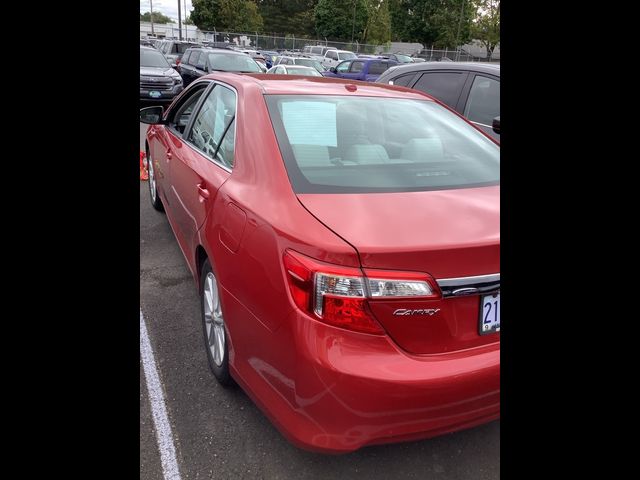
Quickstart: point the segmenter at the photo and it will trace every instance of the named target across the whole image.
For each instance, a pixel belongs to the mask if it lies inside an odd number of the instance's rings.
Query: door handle
[[[204,185],[204,183],[200,184],[197,185],[197,186],[199,193],[199,195],[205,199],[208,199],[210,195],[209,191],[208,190]]]

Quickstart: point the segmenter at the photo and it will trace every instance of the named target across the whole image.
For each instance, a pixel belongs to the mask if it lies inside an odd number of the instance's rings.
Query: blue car
[[[264,56],[266,63],[267,68],[271,68],[274,64],[274,57],[276,57],[280,55],[279,53],[275,51],[262,50],[258,53],[260,53]]]
[[[375,82],[380,75],[391,67],[399,64],[392,60],[380,58],[356,58],[354,59],[346,60],[340,63],[335,67],[330,68],[329,71],[323,72],[323,75],[327,77],[335,77],[339,78]]]

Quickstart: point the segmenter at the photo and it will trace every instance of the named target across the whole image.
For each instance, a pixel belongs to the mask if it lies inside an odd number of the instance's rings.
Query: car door
[[[351,60],[347,60],[338,64],[335,68],[335,72],[331,72],[330,70],[324,71],[324,75],[331,77],[345,78],[343,75],[348,74],[351,63]]]
[[[337,51],[333,50],[330,50],[325,53],[325,57],[322,63],[327,67],[329,68],[338,64],[338,58]]]
[[[493,131],[492,124],[494,118],[500,116],[500,78],[489,74],[471,72],[470,77],[462,94],[458,111],[464,115],[469,120],[486,133],[499,141],[501,135]]]
[[[190,59],[193,55],[194,51],[188,50],[183,56],[180,64],[179,64],[177,69],[181,75],[183,80],[183,84],[185,87],[189,85],[193,79],[192,71],[192,67],[190,63]]]
[[[210,82],[192,86],[176,99],[164,116],[164,125],[152,125],[148,131],[150,153],[154,163],[154,169],[158,187],[158,191],[166,208],[168,215],[172,221],[171,209],[176,201],[171,185],[170,172],[170,166],[173,160],[175,147],[181,143],[183,134],[194,110],[202,94]]]
[[[170,167],[170,177],[176,204],[172,209],[175,222],[184,240],[183,250],[187,258],[193,258],[193,248],[195,237],[210,210],[219,189],[229,177],[233,166],[235,143],[235,121],[237,94],[231,87],[218,83],[213,83],[202,96],[183,135],[184,139],[174,145],[174,158]]]
[[[347,60],[344,62],[350,62],[349,68],[347,72],[343,73],[338,73],[341,78],[357,80],[363,80],[365,73],[365,61],[361,60]]]

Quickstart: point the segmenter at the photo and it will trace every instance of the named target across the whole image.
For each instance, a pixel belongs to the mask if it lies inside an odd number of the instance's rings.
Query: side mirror
[[[330,72],[335,73],[337,73],[337,71],[335,67],[330,67]]]
[[[498,116],[493,119],[492,128],[495,133],[500,134],[500,116]]]
[[[140,122],[153,125],[163,123],[162,118],[164,111],[164,106],[152,106],[150,107],[142,108],[140,111]]]
[[[176,63],[172,63],[171,66],[173,69],[177,69],[178,65]]]

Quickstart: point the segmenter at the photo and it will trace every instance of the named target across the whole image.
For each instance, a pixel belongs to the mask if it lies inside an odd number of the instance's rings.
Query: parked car
[[[271,68],[274,64],[274,59],[279,56],[279,52],[274,51],[263,50],[259,52],[265,59],[265,61],[267,68]]]
[[[318,72],[315,68],[299,65],[276,65],[267,71],[267,73],[272,74],[296,75],[313,76],[318,77],[322,77],[322,74]]]
[[[493,129],[493,119],[500,116],[500,64],[493,64],[473,62],[448,62],[444,63],[426,62],[417,64],[398,66],[388,70],[378,78],[377,82],[404,86],[422,91],[433,96],[466,117],[486,133],[499,140],[501,135]]]
[[[345,60],[350,60],[358,57],[352,52],[344,50],[327,50],[322,63],[325,67],[329,68],[333,66],[337,66],[341,62]]]
[[[399,53],[392,53],[390,54],[384,54],[384,57],[393,60],[399,64],[414,63],[414,59],[408,55]]]
[[[149,163],[149,190],[152,207],[165,211],[199,291],[205,352],[213,374],[223,386],[237,382],[289,440],[302,448],[327,452],[349,452],[366,445],[429,437],[482,424],[500,417],[500,227],[499,144],[423,93],[386,85],[320,78],[310,90],[308,80],[291,78],[285,82],[272,76],[220,72],[197,79],[168,108],[154,107],[141,110],[140,121],[149,124],[144,146]]]
[[[324,57],[327,51],[332,50],[339,50],[335,47],[333,47],[318,45],[314,45],[316,46],[305,46],[302,53],[306,54],[315,55],[325,58]]]
[[[186,86],[195,80],[213,71],[226,71],[246,73],[259,73],[264,72],[260,66],[248,55],[234,50],[202,47],[188,49],[185,53],[180,68],[180,73]]]
[[[300,65],[315,68],[318,72],[322,74],[328,70],[321,62],[310,58],[302,57],[283,56],[278,58],[277,62],[273,65]]]
[[[189,48],[199,45],[196,43],[177,40],[162,40],[156,46],[166,57],[170,64],[175,64],[177,67],[180,63],[183,55]]]
[[[336,67],[329,68],[329,71],[323,73],[324,76],[366,81],[375,81],[380,75],[391,67],[398,65],[395,61],[378,58],[369,59],[365,58],[358,58],[353,60],[347,60],[342,62]]]
[[[154,48],[140,45],[140,99],[143,101],[164,102],[169,102],[173,100],[175,96],[183,90],[183,82],[179,73],[173,69],[164,56],[159,51]]]

